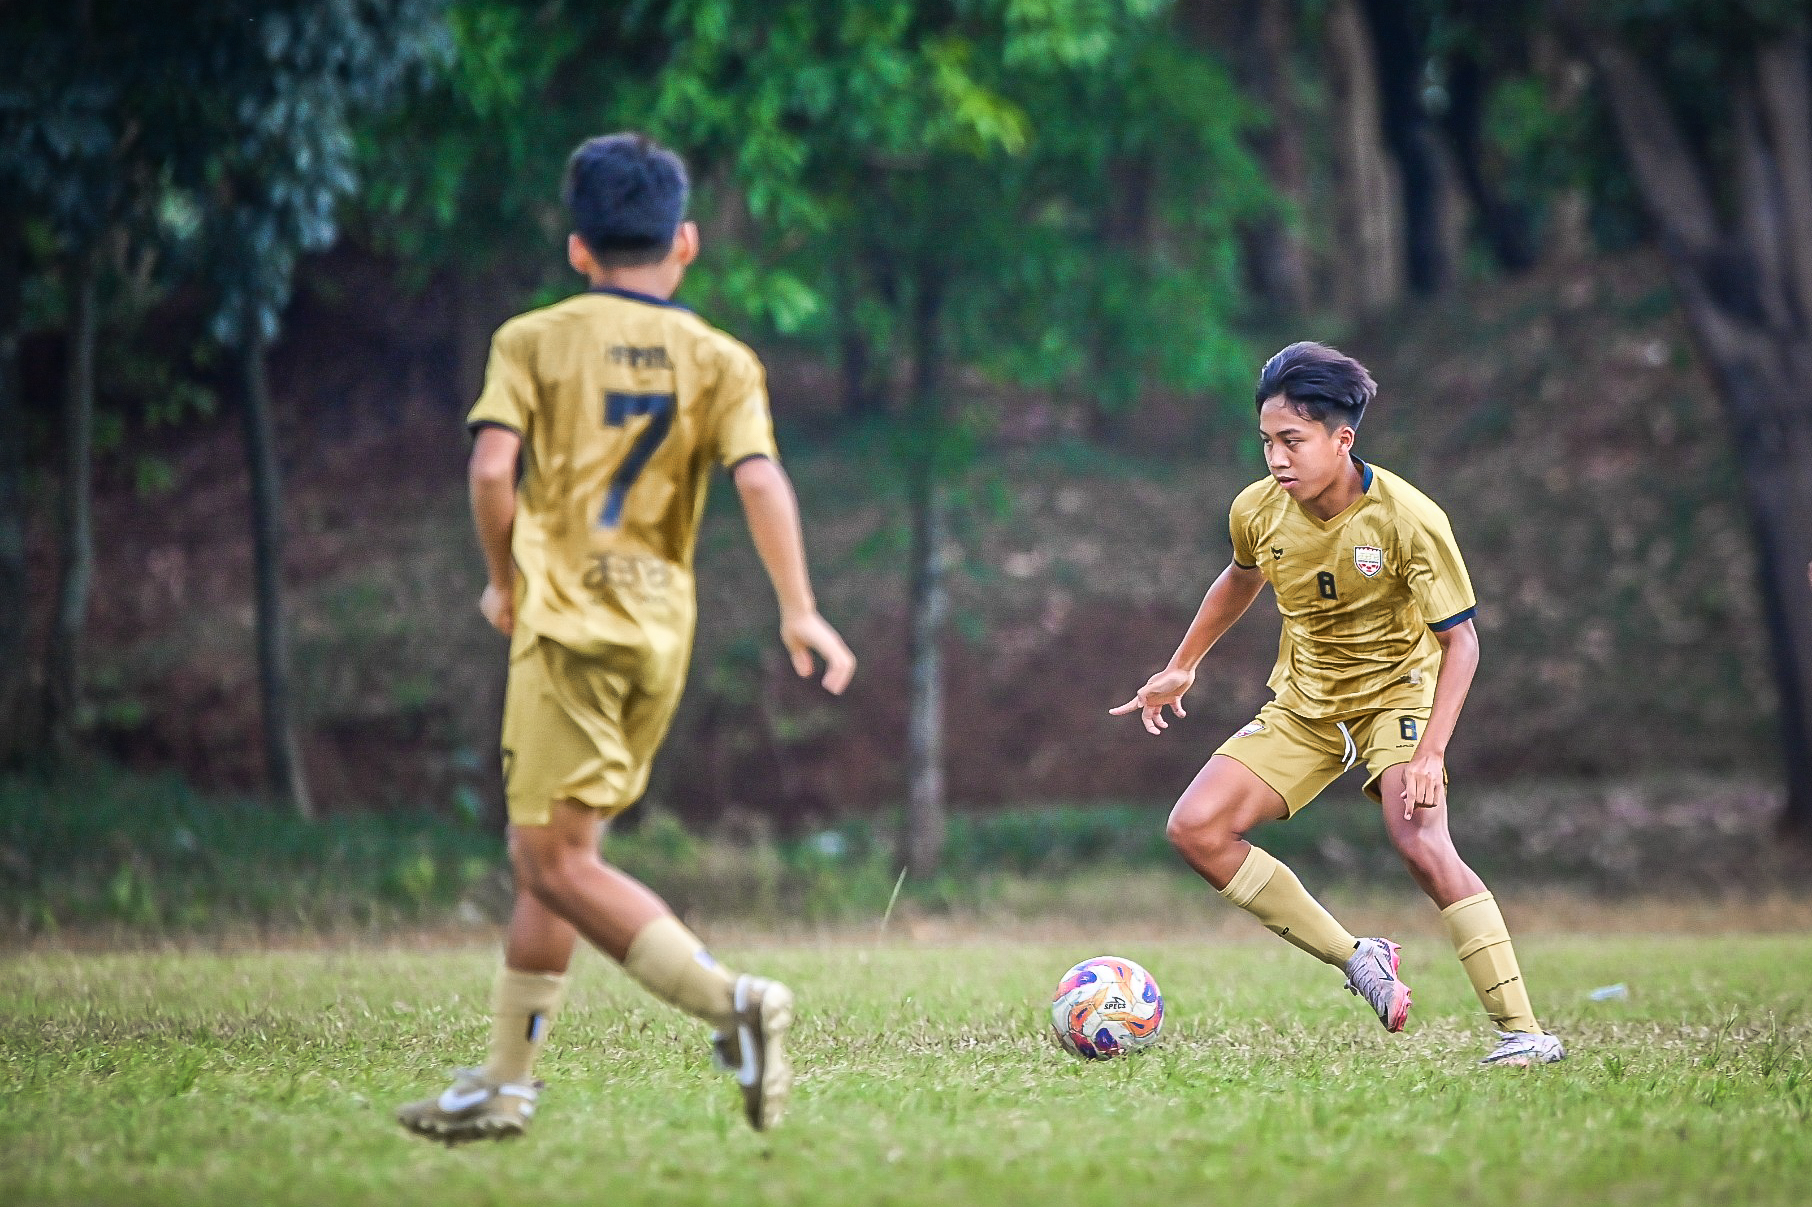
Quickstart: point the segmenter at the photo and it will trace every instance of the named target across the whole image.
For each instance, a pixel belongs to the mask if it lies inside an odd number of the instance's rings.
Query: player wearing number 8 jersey
[[[682,690],[694,625],[693,548],[713,467],[729,469],[780,604],[782,640],[799,675],[813,674],[813,653],[825,659],[824,687],[840,694],[854,672],[854,658],[812,600],[792,486],[778,465],[761,366],[750,350],[669,300],[698,252],[698,229],[683,219],[688,180],[678,157],[637,134],[590,139],[570,158],[564,194],[574,224],[567,255],[590,291],[507,322],[494,338],[483,394],[468,416],[475,437],[469,477],[475,521],[490,577],[479,605],[492,624],[511,638],[501,741],[516,893],[502,968],[495,983],[489,1058],[439,1095],[401,1107],[398,1120],[413,1132],[449,1142],[516,1135],[524,1131],[542,1089],[531,1072],[564,997],[566,971],[578,937],[585,937],[658,997],[712,1025],[714,1061],[737,1075],[748,1120],[759,1130],[777,1122],[792,1080],[784,1045],[794,1006],[785,985],[725,970],[653,892],[599,858],[607,820],[639,799]]]
[[[1413,877],[1440,909],[1457,953],[1501,1040],[1483,1063],[1525,1065],[1561,1059],[1562,1045],[1539,1027],[1496,899],[1456,852],[1448,832],[1445,753],[1479,659],[1472,587],[1447,518],[1433,502],[1398,476],[1365,463],[1351,452],[1357,428],[1376,387],[1362,365],[1326,346],[1300,342],[1281,351],[1263,367],[1255,398],[1270,476],[1242,491],[1231,508],[1232,562],[1212,586],[1170,664],[1113,713],[1137,712],[1154,735],[1168,727],[1164,708],[1178,716],[1200,660],[1269,583],[1283,618],[1278,658],[1269,681],[1275,699],[1218,749],[1174,807],[1167,834],[1184,858],[1220,892],[1290,942],[1346,972],[1348,987],[1373,1007],[1388,1030],[1401,1030],[1412,1004],[1395,943],[1353,936],[1316,901],[1288,868],[1244,837],[1256,825],[1293,816],[1347,770],[1364,764],[1367,794],[1382,803],[1387,830]]]

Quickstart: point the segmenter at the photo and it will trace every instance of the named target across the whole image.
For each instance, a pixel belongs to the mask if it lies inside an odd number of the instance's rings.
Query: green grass
[[[968,1203],[1803,1203],[1812,1180],[1812,1019],[1804,989],[1812,975],[1812,937],[1535,938],[1522,948],[1544,1014],[1574,1052],[1567,1064],[1525,1072],[1474,1068],[1487,1036],[1463,978],[1439,939],[1409,942],[1418,1010],[1405,1036],[1385,1036],[1324,967],[1263,936],[1248,942],[1123,941],[726,945],[720,955],[786,977],[801,994],[796,1105],[784,1131],[758,1138],[736,1119],[733,1087],[708,1073],[700,1028],[649,1000],[601,960],[584,959],[542,1072],[550,1083],[535,1130],[522,1142],[447,1151],[402,1134],[388,1117],[394,1103],[439,1088],[444,1070],[479,1054],[491,948],[15,955],[0,963],[0,1194],[5,1203],[307,1204]],[[1146,962],[1167,992],[1170,1013],[1160,1046],[1128,1061],[1086,1066],[1049,1045],[1041,1002],[1065,965],[1103,949]],[[1628,1000],[1592,1003],[1588,990],[1618,981],[1631,987]]]

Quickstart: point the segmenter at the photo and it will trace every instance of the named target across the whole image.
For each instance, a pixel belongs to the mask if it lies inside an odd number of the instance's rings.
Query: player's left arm
[[[1417,807],[1438,807],[1446,803],[1445,754],[1479,664],[1480,646],[1474,621],[1467,620],[1434,633],[1443,650],[1430,715],[1404,776],[1404,818],[1409,820]]]

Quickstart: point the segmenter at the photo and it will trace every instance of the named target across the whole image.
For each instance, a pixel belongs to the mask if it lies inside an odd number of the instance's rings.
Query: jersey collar
[[[1326,520],[1318,518],[1293,500],[1292,504],[1303,517],[1322,531],[1333,532],[1345,525],[1365,504],[1374,481],[1373,468],[1355,454],[1350,454],[1354,465],[1360,470],[1362,482],[1360,496],[1343,511]]]
[[[587,293],[607,295],[651,305],[685,311],[690,309],[671,300],[640,292],[611,286],[590,286]]]

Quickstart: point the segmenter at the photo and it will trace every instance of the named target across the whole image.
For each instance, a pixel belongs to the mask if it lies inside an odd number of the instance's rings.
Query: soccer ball
[[[1087,1059],[1106,1059],[1148,1046],[1156,1041],[1163,1022],[1164,1003],[1156,982],[1144,968],[1131,960],[1110,956],[1090,958],[1072,967],[1059,982],[1052,1006],[1052,1021],[1059,1043],[1071,1053]]]

